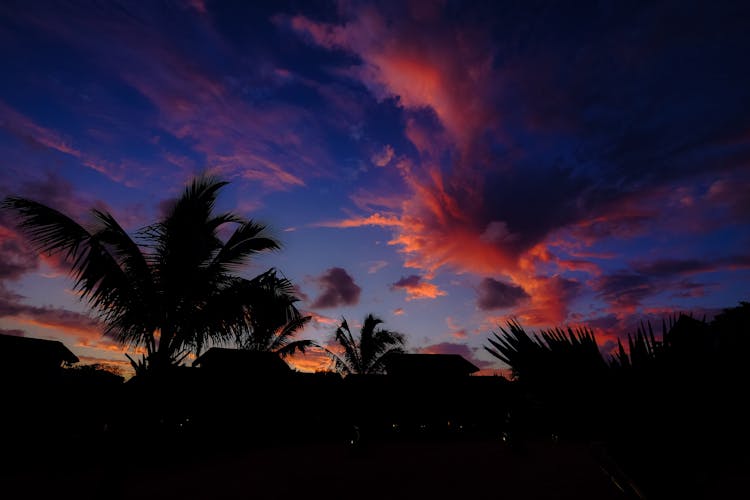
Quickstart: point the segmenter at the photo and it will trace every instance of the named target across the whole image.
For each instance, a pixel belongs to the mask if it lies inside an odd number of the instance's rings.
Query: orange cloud
[[[304,354],[297,354],[293,356],[289,356],[285,360],[292,368],[304,372],[313,372],[330,370],[331,366],[330,359],[322,349],[310,349]]]
[[[352,218],[339,221],[332,221],[317,223],[316,226],[320,227],[349,228],[369,226],[392,227],[401,226],[402,222],[395,216],[384,216],[377,213],[366,217],[352,217]]]
[[[407,277],[403,277],[399,280],[391,285],[391,289],[394,290],[402,289],[406,291],[407,294],[406,301],[421,299],[433,299],[438,297],[448,295],[445,291],[440,290],[435,284],[425,281],[419,276],[415,275],[411,275]]]
[[[334,325],[338,324],[338,320],[327,316],[322,315],[318,313],[310,311],[307,311],[302,314],[306,316],[312,316],[312,322],[322,325]]]

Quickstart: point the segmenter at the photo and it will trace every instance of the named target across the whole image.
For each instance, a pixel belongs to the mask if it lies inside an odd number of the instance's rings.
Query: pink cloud
[[[0,101],[0,127],[19,138],[36,145],[41,148],[67,155],[76,159],[84,166],[96,171],[114,181],[128,185],[129,183],[125,176],[127,170],[123,165],[108,161],[89,151],[84,151],[76,147],[71,139],[50,128],[39,125],[29,118]]]
[[[328,174],[326,168],[332,164],[321,136],[320,117],[308,108],[275,100],[254,101],[247,96],[248,89],[259,87],[282,87],[290,82],[313,85],[293,77],[288,69],[277,68],[271,60],[259,57],[249,75],[241,77],[216,71],[215,61],[243,60],[245,56],[216,31],[202,1],[191,1],[182,12],[171,12],[182,28],[193,36],[192,43],[177,42],[159,22],[161,11],[157,13],[147,4],[130,5],[125,11],[97,11],[95,16],[84,7],[69,6],[64,14],[54,8],[41,12],[25,12],[23,21],[74,47],[145,97],[155,108],[155,123],[148,123],[148,127],[156,127],[179,139],[197,155],[206,158],[199,167],[209,169],[226,177],[261,183],[267,190],[284,190],[305,185],[305,179]],[[34,129],[39,143],[77,157],[84,165],[107,174],[116,180],[130,182],[134,176],[133,165],[104,159],[80,150],[59,136]],[[161,143],[156,141],[164,161],[178,167],[185,179],[194,173],[195,161]],[[194,50],[196,46],[212,48],[212,60],[207,60]],[[334,124],[339,118],[333,108],[327,119]],[[149,165],[140,166],[152,173]],[[58,22],[63,14],[67,22]]]
[[[385,145],[382,149],[372,154],[371,158],[371,162],[375,165],[379,167],[385,167],[390,163],[394,156],[394,151],[393,147],[389,145]]]
[[[489,50],[489,41],[477,30],[448,22],[440,16],[420,16],[412,12],[395,20],[386,20],[375,7],[364,6],[349,10],[350,18],[343,24],[335,25],[315,22],[299,15],[289,20],[291,27],[314,43],[327,48],[351,51],[362,59],[363,64],[351,71],[379,98],[396,96],[406,109],[431,108],[463,150],[468,147],[480,129],[494,125],[491,110],[486,106],[497,80],[493,74],[488,50],[480,50],[480,45]]]

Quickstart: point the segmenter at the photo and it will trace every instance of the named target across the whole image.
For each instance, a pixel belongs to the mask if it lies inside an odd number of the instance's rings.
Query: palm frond
[[[146,370],[156,366],[179,364],[189,353],[199,353],[208,345],[219,345],[255,335],[250,341],[265,348],[271,347],[288,352],[303,351],[314,344],[308,340],[292,341],[293,336],[310,318],[302,318],[295,306],[297,300],[293,284],[272,269],[251,280],[236,275],[234,271],[259,252],[277,249],[281,245],[266,234],[266,227],[232,213],[214,214],[218,194],[227,183],[206,175],[194,179],[158,221],[137,231],[134,240],[108,212],[93,210],[94,224],[88,229],[60,212],[37,202],[17,197],[8,197],[1,202],[0,208],[13,212],[19,219],[19,226],[37,252],[64,257],[74,281],[74,288],[95,312],[104,325],[104,333],[125,346],[146,347],[148,354],[138,361],[128,356],[135,370]],[[235,232],[224,242],[219,235],[221,228],[227,224],[236,224]]]
[[[257,223],[253,221],[247,221],[241,223],[224,244],[216,255],[211,266],[220,266],[226,268],[233,268],[245,264],[249,258],[258,253],[270,250],[276,250],[280,248],[279,242],[265,235],[266,226]]]
[[[297,352],[304,354],[307,349],[320,347],[316,342],[310,339],[301,339],[286,344],[282,347],[274,351],[279,354],[282,358],[284,358]]]
[[[269,350],[274,351],[278,351],[290,343],[292,338],[301,330],[305,328],[312,319],[312,316],[304,316],[291,320],[275,330],[272,334]]]
[[[377,325],[382,324],[382,320],[369,314],[365,319],[360,330],[359,340],[355,339],[346,320],[342,318],[342,322],[336,329],[334,339],[343,349],[342,355],[337,355],[329,351],[329,356],[332,360],[335,369],[343,374],[356,373],[360,374],[377,373],[381,372],[383,368],[384,357],[393,352],[403,352],[403,346],[405,342],[404,334],[383,329],[377,329]]]

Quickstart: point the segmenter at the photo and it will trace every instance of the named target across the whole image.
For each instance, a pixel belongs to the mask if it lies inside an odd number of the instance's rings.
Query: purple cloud
[[[356,305],[359,301],[361,289],[355,282],[345,269],[337,267],[333,267],[324,272],[321,276],[315,279],[321,289],[321,293],[315,300],[311,306],[313,308],[329,308],[343,306]]]
[[[521,287],[504,283],[492,278],[485,278],[479,283],[477,304],[480,309],[485,311],[508,308],[518,305],[521,301],[530,297]]]
[[[18,329],[0,329],[0,334],[13,336],[24,337],[26,333],[22,330]]]

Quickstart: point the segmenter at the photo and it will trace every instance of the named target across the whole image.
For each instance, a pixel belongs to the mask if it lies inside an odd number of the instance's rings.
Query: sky
[[[605,352],[643,320],[658,322],[677,311],[709,316],[750,298],[750,44],[748,2],[675,2],[267,1],[167,0],[158,2],[1,2],[0,12],[0,196],[18,195],[41,201],[85,223],[92,207],[108,210],[131,232],[157,219],[165,202],[178,196],[190,178],[204,171],[231,182],[221,193],[219,207],[265,223],[284,248],[258,258],[243,272],[248,278],[274,266],[299,287],[300,309],[315,319],[301,336],[327,344],[342,317],[356,327],[369,312],[385,320],[384,327],[404,333],[413,352],[461,354],[488,373],[506,368],[482,349],[490,333],[513,317],[529,328],[587,325],[594,329]],[[122,349],[101,335],[101,328],[71,290],[73,284],[58,259],[33,254],[8,213],[0,213],[0,332],[61,340],[86,363],[107,360],[128,370]],[[319,353],[292,361],[298,369],[313,370],[326,365]]]

